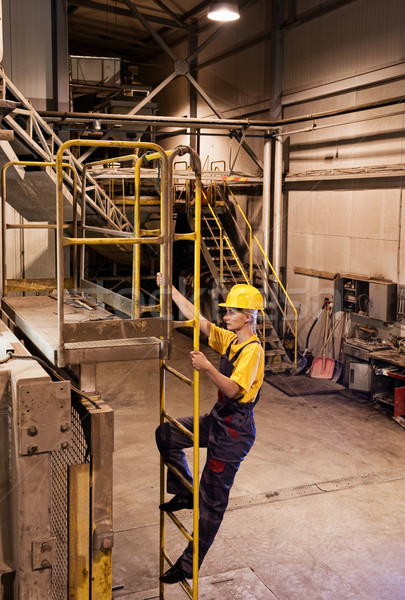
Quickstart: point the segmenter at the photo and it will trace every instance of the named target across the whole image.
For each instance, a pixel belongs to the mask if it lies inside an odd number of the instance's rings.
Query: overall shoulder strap
[[[230,360],[231,364],[232,363],[236,360],[244,349],[245,348],[249,345],[252,344],[257,344],[261,343],[257,340],[251,340],[253,341],[249,342],[240,348]],[[230,346],[229,346],[227,351],[227,353],[230,348]]]

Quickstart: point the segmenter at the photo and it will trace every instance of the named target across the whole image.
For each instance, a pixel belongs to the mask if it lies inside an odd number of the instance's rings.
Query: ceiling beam
[[[132,11],[122,8],[97,2],[93,0],[68,0],[68,10],[70,11],[72,7],[82,7],[105,13],[108,12],[128,17],[133,17]],[[173,28],[179,28],[179,24],[177,20],[168,19],[151,14],[147,14],[147,19],[152,22],[158,23],[158,24]]]

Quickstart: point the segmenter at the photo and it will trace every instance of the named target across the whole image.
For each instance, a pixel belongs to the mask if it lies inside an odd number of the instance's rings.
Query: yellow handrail
[[[269,266],[275,278],[286,298],[294,313],[294,327],[291,326],[286,317],[286,311],[279,302],[276,294],[275,294],[270,285],[268,288],[276,304],[284,318],[287,326],[290,330],[294,337],[294,366],[297,367],[297,352],[298,322],[298,313],[291,299],[274,269],[259,241],[256,235],[253,234],[252,228],[245,214],[236,198],[227,183],[224,181],[224,186],[230,193],[239,211],[249,228],[249,259],[250,275],[251,279],[248,283],[252,283],[253,255],[253,242],[255,241],[262,255]],[[222,227],[211,206],[210,207],[211,213],[212,213],[222,234]],[[232,253],[239,266],[240,264],[232,249]],[[246,276],[242,267],[241,272],[246,280]]]
[[[234,250],[227,236],[223,234],[223,228],[215,213],[212,208],[211,204],[207,204],[212,215],[215,220],[220,232],[220,280],[221,284],[224,282],[223,271],[224,258],[223,253],[223,240],[225,240],[226,244],[238,266],[241,273],[248,284],[250,283],[249,279],[247,276],[244,268]]]
[[[5,163],[2,168],[1,175],[1,205],[2,239],[1,243],[2,247],[2,255],[1,259],[2,263],[1,278],[2,293],[5,294],[7,290],[6,283],[6,236],[5,238],[6,226],[5,209],[7,200],[6,185],[6,172],[10,166],[23,166],[56,167],[56,161],[24,161],[16,160]],[[74,168],[71,164],[62,162],[61,169],[67,168],[71,170],[73,185],[73,233],[77,236],[77,174]],[[46,229],[57,229],[57,224],[41,224],[36,226],[29,224],[23,224],[19,226],[21,229],[34,227]],[[73,285],[75,290],[77,287],[77,253],[74,248],[73,257],[73,270],[74,268]]]
[[[286,319],[286,323],[288,327],[289,327],[294,336],[294,366],[297,367],[297,348],[298,326],[298,313],[287,291],[280,280],[271,263],[265,253],[259,241],[254,234],[254,239],[258,245],[266,261],[274,275],[294,313],[294,330]],[[285,318],[286,314],[282,308],[281,310]]]
[[[139,149],[152,150],[160,156],[162,173],[161,212],[166,214],[167,210],[168,167],[166,154],[161,147],[154,143],[140,142],[72,139],[63,143],[58,150],[56,157],[57,189],[57,287],[58,317],[58,346],[57,350],[58,366],[64,366],[64,325],[63,302],[63,274],[64,270],[63,249],[64,245],[84,245],[92,243],[99,243],[103,245],[120,243],[120,245],[146,243],[155,243],[162,246],[161,252],[164,257],[165,262],[168,262],[168,249],[169,241],[166,229],[167,227],[166,220],[162,218],[165,228],[161,236],[147,239],[134,236],[130,238],[95,239],[83,238],[63,238],[63,181],[62,168],[64,152],[73,146],[86,146],[112,148],[125,148],[134,151]],[[82,224],[85,225],[85,176],[88,164],[83,169],[82,195],[83,199],[82,214]],[[169,338],[170,327],[169,318],[165,318],[165,337]],[[165,316],[169,317],[169,296],[167,293],[164,309]],[[113,162],[114,158],[96,162]],[[131,158],[135,157],[132,153]]]
[[[240,206],[237,200],[229,186],[224,182],[226,187],[231,195],[233,199],[249,230],[249,283],[252,284],[253,278],[253,229],[244,212]]]

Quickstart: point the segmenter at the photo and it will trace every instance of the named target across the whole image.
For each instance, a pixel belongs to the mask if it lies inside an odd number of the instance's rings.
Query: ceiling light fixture
[[[236,20],[240,17],[237,3],[236,1],[226,2],[219,1],[215,1],[211,3],[210,9],[208,14],[208,18],[213,20],[226,22]]]

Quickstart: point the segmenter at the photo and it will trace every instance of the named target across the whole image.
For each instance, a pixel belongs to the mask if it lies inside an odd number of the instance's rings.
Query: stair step
[[[275,356],[279,356],[286,355],[286,352],[284,348],[272,348],[274,349],[265,350],[265,356],[268,357]]]
[[[278,372],[292,369],[293,367],[292,363],[282,362],[278,363],[274,363],[274,365],[266,365],[265,367],[265,371],[268,372],[272,372],[274,373]]]

